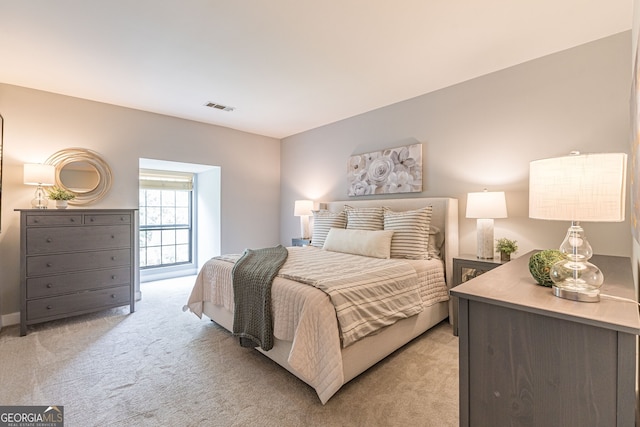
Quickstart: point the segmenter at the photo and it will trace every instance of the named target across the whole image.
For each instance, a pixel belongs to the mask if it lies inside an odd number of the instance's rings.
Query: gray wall
[[[101,208],[136,208],[138,204],[138,160],[142,158],[221,166],[221,182],[220,241],[211,245],[221,252],[240,252],[246,247],[272,246],[279,243],[280,140],[186,120],[8,85],[0,84],[0,113],[4,118],[4,162],[2,185],[2,219],[0,237],[0,314],[12,316],[3,319],[4,325],[15,322],[19,306],[19,214],[13,209],[29,207],[35,189],[22,183],[23,163],[43,163],[51,154],[63,148],[80,147],[91,149],[101,154],[109,164],[114,176],[112,189],[106,197],[90,207]],[[199,243],[205,242],[211,236],[199,235]]]
[[[99,152],[110,164],[114,173],[113,189],[95,208],[136,207],[138,158],[147,158],[220,166],[222,194],[220,251],[237,252],[247,247],[265,247],[279,242],[287,245],[299,232],[299,222],[292,212],[295,199],[346,200],[346,162],[350,155],[418,142],[423,144],[424,192],[412,196],[450,196],[460,198],[461,252],[475,253],[475,221],[464,217],[466,192],[488,189],[506,191],[509,218],[496,221],[495,236],[515,238],[520,245],[519,255],[531,249],[557,247],[564,236],[568,224],[528,219],[528,165],[531,160],[562,155],[576,149],[586,152],[607,151],[629,152],[629,102],[631,59],[631,32],[626,32],[300,134],[279,140],[198,123],[24,88],[0,84],[0,112],[5,118],[4,159],[0,244],[0,314],[14,316],[19,307],[19,252],[18,215],[13,209],[29,207],[34,189],[22,184],[22,163],[43,161],[54,152],[69,147],[85,147]],[[628,221],[614,224],[586,224],[587,233],[596,252],[630,256],[632,240]]]
[[[286,138],[282,145],[281,198],[281,241],[286,242],[299,233],[298,219],[292,216],[294,199],[309,198],[318,201],[347,199],[346,166],[348,156],[418,142],[423,144],[423,192],[412,196],[450,196],[460,199],[460,249],[462,253],[476,253],[475,220],[465,218],[466,193],[487,188],[492,191],[506,191],[509,218],[495,221],[495,236],[517,239],[520,248],[516,256],[536,248],[555,248],[560,245],[569,224],[528,219],[528,167],[531,160],[564,155],[575,149],[584,152],[629,152],[629,113],[631,32],[629,31],[497,72],[441,90]],[[585,224],[587,235],[597,253],[630,256],[632,244],[629,221],[623,223]]]

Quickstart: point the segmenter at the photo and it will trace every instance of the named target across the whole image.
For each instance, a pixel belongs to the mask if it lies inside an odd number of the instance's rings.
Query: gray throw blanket
[[[281,245],[275,247],[252,250],[247,248],[235,264],[232,270],[232,279],[234,294],[234,314],[233,335],[240,337],[240,344],[244,347],[254,347],[259,346],[266,351],[270,350],[273,346],[273,325],[271,309],[271,286],[273,280],[289,255],[287,249]]]

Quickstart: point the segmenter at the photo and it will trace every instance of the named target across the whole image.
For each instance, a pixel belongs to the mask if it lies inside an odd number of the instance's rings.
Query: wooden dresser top
[[[557,297],[552,294],[551,288],[538,285],[530,273],[528,267],[529,257],[538,251],[532,251],[505,264],[451,289],[451,294],[457,297],[501,306],[610,329],[640,335],[640,317],[634,289],[630,258],[624,257],[595,255],[590,261],[601,269],[604,275],[604,283],[601,289],[600,302],[591,303],[574,301]],[[619,300],[607,296],[627,299],[633,301]]]

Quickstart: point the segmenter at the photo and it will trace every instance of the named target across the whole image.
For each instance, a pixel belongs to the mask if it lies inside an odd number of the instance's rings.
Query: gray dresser
[[[459,299],[460,373],[460,426],[551,426],[566,427],[613,426],[622,427],[635,425],[636,394],[636,335],[640,334],[640,320],[635,295],[630,258],[611,256],[594,256],[592,260],[604,273],[605,279],[601,292],[615,298],[602,296],[599,303],[584,303],[554,297],[550,288],[537,285],[527,269],[531,252],[453,288],[450,292]]]
[[[137,277],[137,211],[132,209],[87,209],[49,210],[28,209],[19,211],[21,215],[21,335],[26,335],[28,325],[49,321],[125,305],[130,305],[130,312],[134,312],[135,292]]]

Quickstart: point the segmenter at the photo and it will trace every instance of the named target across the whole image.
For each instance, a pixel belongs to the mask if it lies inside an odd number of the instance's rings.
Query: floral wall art
[[[359,196],[396,193],[422,192],[422,144],[415,144],[352,156],[348,160],[348,196]]]

